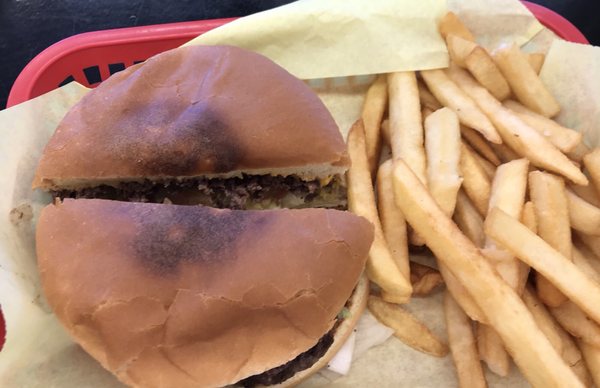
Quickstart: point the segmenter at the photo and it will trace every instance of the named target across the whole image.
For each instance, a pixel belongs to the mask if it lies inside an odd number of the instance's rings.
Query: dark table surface
[[[150,0],[0,0],[0,108],[5,106],[7,97],[14,80],[25,65],[42,50],[54,43],[69,36],[88,31],[175,22],[241,16],[247,15],[291,2],[291,0],[181,0],[166,1]],[[538,3],[554,10],[568,19],[579,28],[592,44],[600,45],[600,25],[598,18],[600,7],[598,0],[533,0]]]

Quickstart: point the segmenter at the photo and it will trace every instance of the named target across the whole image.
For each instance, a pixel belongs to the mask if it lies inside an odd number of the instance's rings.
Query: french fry
[[[584,142],[580,142],[574,150],[568,153],[567,154],[568,157],[574,161],[578,163],[582,161],[584,156],[591,151],[589,147],[586,146]]]
[[[520,118],[500,104],[486,89],[481,87],[467,72],[453,65],[447,72],[450,76],[478,105],[490,118],[500,133],[504,142],[518,154],[529,159],[533,165],[563,175],[575,183],[585,185],[588,181],[584,174],[559,150],[542,135],[523,122]]]
[[[381,126],[381,130],[382,138],[383,142],[389,146],[391,145],[389,124],[389,120],[385,119],[382,123]]]
[[[461,126],[461,135],[474,150],[495,166],[497,166],[502,163],[490,145],[483,137],[479,132],[465,126]]]
[[[464,39],[459,36],[452,34],[448,34],[445,38],[448,51],[451,60],[459,66],[466,67],[465,60],[468,56],[478,45],[472,41]]]
[[[566,191],[566,196],[568,203],[568,207],[570,223],[572,228],[589,235],[600,236],[600,208],[597,207],[584,200],[568,188]]]
[[[476,345],[471,322],[468,317],[447,291],[444,296],[444,307],[446,326],[448,334],[448,340],[451,353],[457,372],[460,388],[485,388],[487,385],[479,357]]]
[[[529,162],[525,159],[518,159],[498,166],[492,185],[491,194],[489,202],[489,209],[498,207],[513,217],[520,218],[525,199]],[[510,369],[510,360],[500,337],[491,327],[479,325],[477,334],[478,348],[481,357],[491,371],[501,376],[506,376]],[[522,271],[519,262],[509,253],[499,248],[492,239],[486,238],[484,255],[507,283],[514,289],[518,288]]]
[[[491,57],[485,49],[479,46],[477,46],[464,60],[466,67],[476,80],[483,86],[497,99],[501,101],[509,97],[511,90],[507,81]]]
[[[421,322],[417,319],[409,312],[398,305],[390,304],[375,296],[369,296],[368,303],[368,308],[375,317],[384,324],[394,330],[394,335],[407,345],[419,351],[438,357],[444,357],[449,351],[448,346],[438,338]]]
[[[421,106],[425,108],[429,108],[430,110],[435,111],[443,107],[439,101],[435,97],[427,88],[422,81],[419,80],[417,84],[419,93],[419,97]]]
[[[444,283],[442,276],[439,271],[434,268],[411,261],[410,264],[410,277],[413,290],[413,296],[426,296],[431,294],[436,289]]]
[[[476,103],[457,86],[443,71],[439,70],[429,70],[420,72],[423,79],[434,96],[445,106],[453,110],[457,115],[461,123],[479,132],[489,141],[493,143],[501,143],[502,141],[495,127],[481,110],[477,107]]]
[[[369,278],[389,294],[398,303],[403,303],[409,300],[412,290],[409,280],[404,277],[392,255],[385,239],[377,211],[372,183],[367,157],[364,130],[362,120],[358,120],[352,127],[348,136],[348,150],[351,161],[351,166],[347,173],[348,187],[348,207],[354,213],[364,217],[373,224],[375,234],[366,267],[366,272]]]
[[[490,144],[490,146],[498,156],[502,163],[521,158],[520,157],[517,153],[516,153],[509,147],[505,144]]]
[[[372,85],[368,88],[363,106],[361,116],[364,124],[366,145],[367,149],[367,156],[372,176],[374,176],[378,165],[381,146],[381,139],[380,132],[381,124],[387,105],[387,78],[386,74],[381,74],[376,79]]]
[[[530,289],[526,289],[523,293],[522,297],[539,327],[543,332],[563,359],[571,368],[585,386],[590,386],[590,375],[582,361],[583,361],[582,355],[576,344],[569,334],[558,324],[540,300],[536,297],[535,292]]]
[[[410,279],[407,228],[406,223],[402,214],[396,206],[394,199],[394,195],[392,181],[392,160],[388,160],[382,164],[379,168],[377,176],[378,209],[384,236],[390,250],[393,258],[399,269],[405,279]]]
[[[600,237],[596,236],[592,236],[577,232],[577,236],[583,243],[596,257],[600,257]]]
[[[488,211],[493,208],[496,207],[504,211],[512,217],[516,218],[520,218],[525,199],[529,162],[525,159],[519,159],[500,165],[497,169],[492,185]],[[485,249],[484,256],[490,258],[495,267],[503,278],[513,289],[517,289],[519,283],[520,265],[518,260],[513,256],[496,245],[494,241],[488,237],[485,242]]]
[[[461,146],[460,163],[460,170],[463,176],[463,183],[462,185],[465,192],[471,200],[480,214],[484,216],[487,212],[491,190],[491,181],[483,168],[479,164],[473,155],[474,151],[467,145],[463,142]]]
[[[537,221],[533,202],[529,201],[524,204],[523,209],[521,215],[521,222],[529,229],[533,232],[537,234]],[[530,267],[526,264],[520,261],[520,267],[518,284],[517,289],[518,294],[522,295],[524,289],[527,283],[530,271]]]
[[[563,179],[554,175],[538,171],[534,171],[529,174],[530,197],[534,204],[538,226],[538,235],[566,258],[571,260],[572,248],[569,218],[569,207]],[[552,307],[556,307],[566,301],[566,297],[538,273],[536,273],[536,285],[540,299],[546,304]]]
[[[427,119],[427,117],[431,115],[434,111],[427,107],[423,107],[421,111],[421,115],[424,123],[426,119]]]
[[[559,354],[563,354],[564,345],[559,331],[563,329],[558,324],[544,305],[537,297],[535,291],[528,287],[523,290],[522,299],[534,318],[539,327]]]
[[[592,182],[596,189],[596,190],[600,190],[600,148],[595,148],[590,152],[586,154],[583,158],[583,163],[585,167],[589,173]]]
[[[481,156],[476,152],[473,152],[472,155],[476,160],[477,162],[482,168],[489,180],[492,180],[494,176],[496,171],[496,167],[490,162],[486,159]]]
[[[600,283],[600,278],[597,278],[596,274],[600,274],[600,261],[589,248],[582,243],[579,239],[575,239],[573,249],[573,260],[576,265],[584,272],[589,276],[596,281]],[[590,272],[592,271],[587,268],[592,268],[594,272]]]
[[[486,324],[488,323],[488,321],[484,314],[473,298],[466,289],[452,273],[444,263],[438,260],[438,268],[448,291],[469,317],[474,321]]]
[[[438,25],[438,29],[442,37],[446,38],[450,33],[472,42],[476,41],[473,35],[465,25],[460,20],[454,12],[448,12],[440,21]]]
[[[489,370],[498,375],[503,377],[507,376],[510,370],[510,358],[503,345],[502,340],[496,332],[489,326],[479,324],[477,327],[477,346],[480,357],[483,362],[485,362]]]
[[[592,345],[588,344],[581,340],[576,340],[582,353],[586,364],[590,372],[594,383],[596,387],[600,386],[600,348],[596,347]]]
[[[484,226],[486,233],[520,259],[525,262],[547,279],[596,322],[600,321],[600,286],[581,271],[569,260],[522,224],[499,209],[495,208],[490,212]],[[407,221],[411,221],[404,208],[400,206],[404,213]]]
[[[527,57],[516,44],[502,46],[494,51],[493,56],[496,63],[504,75],[516,97],[526,106],[538,113],[547,117],[553,117],[560,111],[560,107],[558,103],[545,86],[530,64]]]
[[[600,197],[598,193],[593,184],[588,184],[587,186],[583,186],[579,185],[569,184],[569,188],[578,196],[594,206],[600,208]]]
[[[531,201],[529,201],[524,204],[521,216],[521,222],[529,229],[537,235],[537,219],[535,213],[534,203]]]
[[[425,121],[425,145],[427,161],[427,178],[429,190],[438,204],[450,217],[454,213],[457,194],[462,182],[459,164],[461,156],[461,139],[458,119],[455,113],[447,108],[442,108],[430,115]]]
[[[428,246],[440,261],[446,264],[484,312],[491,326],[498,332],[519,368],[533,386],[567,386],[582,387],[581,383],[555,350],[545,336],[540,330],[520,298],[497,274],[473,244],[441,210],[408,166],[400,159],[394,162],[393,177],[396,203],[405,216],[409,224],[425,239]]]
[[[577,338],[581,338],[585,342],[595,346],[600,347],[600,326],[595,322],[588,318],[575,304],[570,301],[567,301],[558,307],[550,308],[551,313],[564,329],[568,331],[572,335]]]
[[[394,159],[401,158],[406,161],[424,184],[427,185],[426,162],[424,143],[424,135],[416,76],[414,72],[399,72],[389,74],[388,76],[390,137],[392,152]]]
[[[453,215],[454,220],[464,234],[478,247],[483,247],[485,239],[485,235],[483,231],[483,218],[477,210],[463,190],[460,190],[457,197],[457,201],[454,216]]]
[[[535,72],[537,74],[539,74],[545,60],[545,54],[543,53],[528,53],[527,56],[528,61],[532,68]]]
[[[570,152],[574,150],[582,140],[582,134],[572,129],[561,126],[553,120],[538,114],[517,102],[512,100],[507,100],[503,102],[504,106],[516,113],[521,120],[544,136],[562,152]]]

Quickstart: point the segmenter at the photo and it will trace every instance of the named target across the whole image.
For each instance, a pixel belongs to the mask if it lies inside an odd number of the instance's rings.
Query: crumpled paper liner
[[[111,374],[105,371],[73,342],[48,309],[41,293],[35,261],[34,240],[35,221],[41,208],[51,200],[48,195],[30,190],[30,183],[41,151],[65,112],[87,92],[86,88],[74,83],[0,113],[0,161],[4,171],[0,176],[0,214],[4,214],[0,227],[0,301],[7,323],[7,341],[0,355],[0,386],[13,387],[121,387]],[[446,66],[447,58],[441,39],[432,33],[436,19],[445,12],[443,1],[424,2],[383,0],[370,2],[368,8],[361,6],[362,0],[306,0],[243,19],[206,36],[216,43],[218,34],[249,38],[257,51],[276,46],[273,50],[290,62],[289,50],[303,65],[288,63],[288,68],[310,78],[377,73],[395,70],[420,69]],[[347,376],[340,378],[325,373],[315,376],[302,385],[309,387],[326,386],[457,386],[451,356],[439,359],[413,350],[395,339],[389,339],[384,345],[371,349],[357,359]],[[600,69],[600,48],[554,44],[541,74],[564,107],[559,118],[586,132],[586,139],[596,144],[592,132],[598,122],[598,92],[592,86],[600,84],[598,72],[589,72],[586,68]],[[547,47],[549,39],[541,39],[543,45],[535,42],[543,28],[516,0],[452,1],[447,5],[468,23],[482,44],[490,47],[508,38],[521,43],[530,42],[532,52]],[[365,90],[370,80],[369,76],[332,80],[312,80],[308,83],[316,89],[344,132],[359,115]],[[430,298],[414,298],[408,307],[441,337],[446,338],[440,294]],[[508,379],[487,374],[490,386],[528,386],[514,367]],[[570,62],[581,61],[585,64],[570,74],[575,80],[559,83],[565,71],[565,57]],[[421,39],[414,32],[424,29],[422,44],[400,45],[406,38]],[[361,29],[354,28],[349,10],[361,13]],[[569,85],[587,84],[591,86],[569,95]],[[336,35],[357,29],[351,39],[343,39]],[[319,31],[327,24],[337,25],[328,33]],[[583,102],[592,107],[584,111],[576,106]],[[292,34],[281,34],[293,24]],[[372,24],[365,15],[379,22]],[[428,15],[424,6],[431,7]],[[283,59],[271,58],[282,63]]]

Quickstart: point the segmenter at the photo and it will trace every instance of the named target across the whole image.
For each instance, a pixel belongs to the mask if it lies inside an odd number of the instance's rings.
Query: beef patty
[[[240,177],[222,178],[196,178],[180,180],[170,180],[161,182],[146,180],[139,182],[122,182],[115,186],[104,185],[76,190],[63,190],[51,192],[56,198],[94,198],[136,202],[169,203],[184,205],[204,205],[218,208],[243,209],[293,208],[320,207],[346,209],[346,190],[338,176],[333,177],[327,181],[317,180],[304,180],[297,176],[245,175]]]

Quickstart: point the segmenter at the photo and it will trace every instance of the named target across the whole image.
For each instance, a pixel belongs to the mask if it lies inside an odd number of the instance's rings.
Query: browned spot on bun
[[[152,171],[157,175],[175,176],[186,175],[192,175],[199,170],[219,172],[225,172],[235,169],[243,155],[243,148],[237,143],[235,135],[225,116],[212,109],[209,101],[201,101],[188,106],[166,126],[164,130],[146,130],[143,138],[151,138],[150,142],[134,142],[115,145],[124,149],[115,149],[117,154],[123,154],[129,152],[139,161],[139,165],[146,171]]]
[[[235,242],[246,230],[250,229],[255,233],[259,232],[267,220],[258,212],[252,213],[251,217],[242,213],[225,210],[221,211],[203,207],[189,207],[189,211],[181,211],[181,207],[158,205],[162,207],[160,212],[152,212],[131,213],[132,218],[136,220],[138,231],[132,244],[136,259],[140,261],[143,267],[155,273],[164,276],[176,273],[179,268],[180,263],[192,263],[201,262],[205,264],[215,264],[234,258],[237,247]]]

